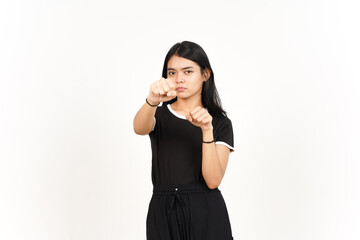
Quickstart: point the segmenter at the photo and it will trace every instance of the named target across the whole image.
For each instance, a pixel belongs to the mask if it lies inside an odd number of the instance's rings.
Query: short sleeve
[[[157,132],[157,128],[158,129],[161,122],[161,114],[160,112],[162,108],[160,107],[162,106],[158,106],[155,113],[154,118],[154,124],[150,133],[148,134],[152,135],[150,134],[154,134]]]
[[[233,132],[232,123],[230,119],[226,117],[224,117],[219,121],[219,125],[214,134],[216,144],[222,144],[226,146],[230,149],[230,153],[231,152],[235,151],[234,146],[234,137]]]

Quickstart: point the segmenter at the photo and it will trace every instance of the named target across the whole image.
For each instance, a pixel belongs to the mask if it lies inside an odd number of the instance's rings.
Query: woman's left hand
[[[213,126],[212,125],[212,117],[205,108],[199,107],[201,106],[196,106],[186,117],[188,121],[189,121],[194,125],[201,128],[203,132],[209,131],[212,130]]]

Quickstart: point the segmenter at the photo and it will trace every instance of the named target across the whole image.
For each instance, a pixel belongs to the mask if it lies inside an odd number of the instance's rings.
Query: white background
[[[151,173],[151,150],[149,137],[137,135],[133,132],[133,118],[145,101],[151,82],[160,79],[166,53],[175,43],[187,40],[200,44],[207,53],[215,75],[215,80],[223,105],[233,123],[235,146],[235,152],[231,153],[225,177],[219,187],[227,204],[235,240],[354,240],[360,238],[360,151],[359,69],[360,63],[359,5],[354,1],[322,1],[318,0],[292,1],[279,0],[227,1],[104,1],[24,1],[4,0],[0,5],[0,240],[92,240],[145,239],[145,219],[152,192]]]

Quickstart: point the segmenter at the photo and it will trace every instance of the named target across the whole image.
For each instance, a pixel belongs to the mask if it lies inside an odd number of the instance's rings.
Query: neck
[[[201,96],[200,96],[196,98],[185,99],[179,98],[173,103],[175,109],[179,110],[183,110],[188,112],[192,110],[197,106],[204,107],[202,104],[201,100]]]

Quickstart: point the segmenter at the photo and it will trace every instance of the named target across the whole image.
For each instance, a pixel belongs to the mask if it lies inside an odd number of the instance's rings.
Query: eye
[[[185,71],[191,73],[193,71],[190,70]]]
[[[167,74],[171,75],[173,74],[170,74],[175,72],[170,72]]]

